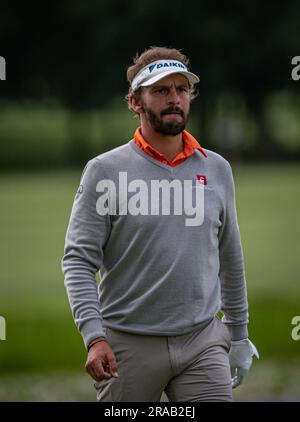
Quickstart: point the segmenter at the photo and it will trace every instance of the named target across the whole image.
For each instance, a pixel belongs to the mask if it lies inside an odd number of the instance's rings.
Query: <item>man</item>
[[[75,198],[66,238],[65,251],[62,263],[67,291],[74,318],[88,351],[86,369],[93,379],[99,401],[158,401],[164,391],[171,401],[232,401],[232,388],[240,384],[251,365],[256,349],[249,339],[247,330],[248,312],[243,256],[236,214],[233,177],[229,163],[219,155],[203,148],[185,129],[198,77],[188,70],[188,59],[178,50],[153,46],[137,57],[127,72],[130,89],[127,97],[129,108],[140,117],[140,125],[131,141],[89,161],[83,173],[79,189]],[[101,280],[97,290],[95,275],[99,270]],[[216,315],[221,309],[223,313],[222,322]]]

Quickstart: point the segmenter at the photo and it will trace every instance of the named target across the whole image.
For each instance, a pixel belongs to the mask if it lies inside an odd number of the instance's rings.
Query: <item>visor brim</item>
[[[160,80],[165,78],[173,74],[181,74],[187,78],[192,85],[199,83],[200,79],[196,75],[191,72],[185,71],[183,70],[181,71],[177,69],[173,69],[175,70],[169,70],[156,75],[141,83],[139,86],[149,86],[159,81]]]

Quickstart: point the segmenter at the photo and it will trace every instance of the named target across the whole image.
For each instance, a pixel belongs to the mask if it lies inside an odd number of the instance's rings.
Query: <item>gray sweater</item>
[[[234,341],[247,337],[248,309],[243,255],[236,212],[234,185],[231,168],[228,162],[218,154],[206,149],[207,158],[198,149],[181,164],[173,167],[164,164],[146,154],[131,140],[126,144],[98,156],[88,162],[83,172],[78,191],[75,197],[65,241],[65,247],[62,264],[67,292],[74,319],[86,346],[96,337],[106,336],[105,327],[130,333],[172,336],[186,333],[205,325],[220,309]],[[191,192],[192,203],[185,207],[188,198],[187,191]],[[97,287],[95,276],[100,271],[100,282]],[[198,217],[193,219],[192,210],[198,213]],[[205,177],[205,185],[199,182]]]

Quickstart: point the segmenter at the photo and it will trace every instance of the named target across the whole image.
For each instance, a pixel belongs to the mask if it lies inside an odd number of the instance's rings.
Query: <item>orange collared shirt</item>
[[[161,153],[147,142],[144,138],[141,132],[140,126],[136,131],[134,135],[134,141],[136,145],[142,149],[145,153],[161,162],[170,166],[174,167],[180,164],[193,154],[197,148],[206,158],[207,156],[201,145],[197,141],[190,133],[185,130],[182,131],[183,137],[184,147],[183,151],[178,154],[171,162],[166,158],[164,154]]]

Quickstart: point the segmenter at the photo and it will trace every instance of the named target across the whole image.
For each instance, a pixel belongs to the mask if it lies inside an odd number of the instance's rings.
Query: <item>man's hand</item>
[[[114,354],[112,350],[107,341],[103,340],[92,345],[89,349],[87,360],[85,365],[85,369],[94,380],[99,381],[113,377],[118,377],[117,367],[116,363],[116,359]]]
[[[252,364],[252,355],[256,356],[259,360],[259,355],[257,350],[253,343],[248,339],[237,341],[231,341],[231,348],[229,354],[229,360],[231,369],[232,383],[232,388],[236,388],[238,386],[242,383],[250,368]]]

